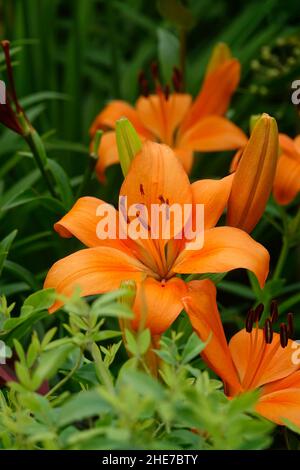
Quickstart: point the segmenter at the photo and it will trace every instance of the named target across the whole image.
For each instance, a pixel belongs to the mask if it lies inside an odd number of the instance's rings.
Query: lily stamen
[[[288,331],[288,334],[289,338],[292,338],[294,334],[294,327],[293,316],[293,312],[292,314],[291,312],[287,314]]]
[[[278,302],[276,300],[272,300],[270,310],[271,314],[271,318],[272,324],[276,323],[276,322],[278,319],[279,314],[278,307]]]
[[[287,346],[288,342],[288,332],[287,327],[285,323],[281,323],[280,326],[280,343],[282,348],[285,348]]]
[[[272,324],[270,319],[267,319],[264,326],[264,336],[266,344],[271,344],[273,339],[273,331]]]

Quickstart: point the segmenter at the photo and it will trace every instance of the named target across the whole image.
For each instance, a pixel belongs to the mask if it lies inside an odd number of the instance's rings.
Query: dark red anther
[[[280,326],[280,343],[283,349],[284,348],[287,346],[288,342],[288,331],[287,327],[285,323],[281,323]]]
[[[279,315],[278,306],[278,302],[276,300],[272,300],[271,304],[270,309],[271,320],[273,324],[277,322]]]
[[[265,341],[267,344],[271,344],[273,339],[273,333],[272,324],[270,319],[268,319],[265,321],[264,330],[264,335]]]
[[[164,199],[163,195],[159,195],[158,198],[163,205],[165,203],[165,199]]]
[[[140,184],[140,192],[143,197],[145,195],[144,191],[143,184]]]
[[[260,305],[259,303],[255,309],[255,315],[254,320],[255,322],[259,322],[261,318],[262,314],[264,310],[264,306],[261,302]]]
[[[255,314],[253,309],[250,309],[248,312],[246,319],[245,326],[246,331],[249,333],[251,333],[253,328],[254,320],[254,318]]]
[[[164,95],[165,93],[165,99],[168,100],[170,95],[170,88],[168,84],[165,86]]]
[[[159,80],[159,68],[157,62],[152,62],[151,67],[151,71],[154,81]]]
[[[146,97],[149,96],[149,88],[148,81],[143,70],[142,70],[139,72],[138,79],[140,90],[142,95]]]
[[[140,70],[138,74],[138,82],[140,83],[147,78],[146,77],[144,70]]]
[[[182,74],[180,70],[176,67],[174,67],[172,76],[172,80],[173,86],[175,91],[180,92],[182,89]]]
[[[288,313],[287,315],[288,331],[288,337],[291,338],[293,337],[294,333],[294,328],[293,315],[292,313]]]

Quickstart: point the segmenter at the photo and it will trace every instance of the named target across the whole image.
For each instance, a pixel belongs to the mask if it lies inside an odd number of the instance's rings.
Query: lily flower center
[[[259,324],[264,308],[263,304],[259,304],[256,308],[249,311],[246,318],[245,328],[250,337],[250,343],[246,370],[241,384],[244,390],[256,388],[256,384],[263,371],[268,365],[279,348],[286,348],[288,344],[288,340],[292,337],[294,329],[293,324],[293,316],[291,312],[287,316],[287,323],[280,323],[280,335],[274,335],[274,325],[278,319],[278,305],[276,301],[272,301],[270,311],[269,317],[265,320],[263,328],[263,335],[260,334]]]

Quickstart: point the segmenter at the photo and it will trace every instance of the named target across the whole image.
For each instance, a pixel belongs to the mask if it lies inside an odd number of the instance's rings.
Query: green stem
[[[185,82],[185,77],[186,57],[186,31],[184,28],[180,28],[179,32],[180,42],[180,68],[182,75],[182,84],[184,88]]]
[[[83,178],[76,195],[76,199],[80,198],[83,194],[89,183],[93,174],[96,164],[97,161],[92,157],[89,157],[87,167],[83,176]]]
[[[95,169],[96,164],[98,159],[98,152],[103,132],[102,130],[97,130],[94,139],[93,148],[91,154],[89,155],[88,164],[84,174],[83,177],[82,181],[77,192],[76,198],[77,198],[81,197],[91,178]]]
[[[79,357],[74,366],[67,375],[52,388],[45,396],[47,398],[48,398],[62,386],[67,382],[68,382],[70,378],[71,378],[78,368],[80,366],[82,357],[82,352],[81,350]]]
[[[280,254],[277,263],[272,280],[277,280],[280,278],[289,250],[290,244],[287,236],[283,236],[283,242]]]
[[[42,140],[36,131],[33,129],[24,137],[29,147],[33,154],[34,158],[46,184],[48,190],[53,197],[57,199],[57,196],[53,187],[51,179],[46,167],[47,165],[47,158],[44,146]]]

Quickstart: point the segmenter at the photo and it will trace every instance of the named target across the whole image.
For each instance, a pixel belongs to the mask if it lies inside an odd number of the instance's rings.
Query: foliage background
[[[142,69],[148,70],[152,61],[158,57],[163,74],[167,79],[177,46],[178,28],[170,19],[162,17],[156,3],[139,0],[0,0],[0,37],[11,39],[12,45],[18,95],[38,131],[43,137],[49,157],[54,159],[62,168],[60,189],[63,202],[59,205],[49,197],[36,169],[34,160],[20,137],[2,128],[0,134],[0,240],[4,240],[0,250],[0,294],[5,295],[9,303],[16,302],[15,316],[28,295],[41,289],[46,272],[55,261],[78,248],[76,240],[61,240],[53,231],[53,224],[73,204],[83,174],[88,164],[89,127],[96,114],[110,99],[119,98],[134,102],[139,93],[137,79],[138,72]],[[300,77],[300,14],[298,2],[277,0],[237,2],[232,0],[191,0],[186,3],[192,13],[194,23],[187,35],[186,56],[187,90],[196,95],[212,48],[217,41],[226,41],[242,65],[242,80],[229,112],[230,117],[247,132],[250,115],[267,112],[277,118],[280,130],[293,136],[300,131],[299,113],[291,103],[291,81]],[[219,298],[229,331],[242,325],[245,311],[257,298],[257,294],[250,289],[247,275],[240,272],[228,275],[219,285]],[[299,250],[295,248],[290,253],[283,278],[271,286],[273,298],[280,294],[282,314],[290,309],[299,310],[300,300]],[[197,155],[192,178],[222,176],[228,171],[231,153]],[[107,169],[107,184],[102,187],[94,177],[85,193],[115,202],[122,178],[120,169],[116,166]],[[253,236],[266,246],[275,260],[281,244],[280,234],[263,218]],[[50,317],[35,318],[34,327],[40,338],[55,324],[60,336],[65,315]],[[45,436],[44,446],[69,447],[64,441],[57,438]],[[8,442],[8,446],[35,446],[38,440],[28,441],[26,437],[16,444]],[[30,340],[30,328],[21,334],[24,348],[28,347]],[[183,317],[178,326],[189,337],[190,327]],[[122,350],[116,361],[115,372],[126,358]],[[233,440],[228,442],[228,447],[239,448],[237,431]],[[279,217],[271,202],[267,213]],[[79,384],[70,383],[71,392],[78,392]],[[108,328],[116,328],[115,319],[108,319]],[[0,72],[3,79],[3,55],[0,54]],[[186,446],[199,445],[192,442],[189,433]],[[290,210],[292,215],[298,204],[297,200]],[[133,446],[130,435],[125,445]],[[241,411],[247,410],[248,404],[241,404]],[[144,441],[135,445],[147,445],[147,437]],[[219,396],[212,406],[218,406]],[[267,437],[264,446],[270,445]],[[156,408],[152,414],[161,413]],[[178,342],[184,345],[184,337]],[[278,446],[283,445],[280,437]],[[252,447],[259,446],[251,441]],[[81,447],[79,443],[70,446]]]

